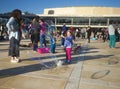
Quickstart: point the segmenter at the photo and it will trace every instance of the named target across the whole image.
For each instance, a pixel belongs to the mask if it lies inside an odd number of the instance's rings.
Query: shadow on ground
[[[43,70],[55,68],[56,66],[56,62],[54,61],[50,61],[48,62],[40,62],[36,64],[29,65],[23,66],[12,68],[11,68],[0,70],[0,78],[4,78],[18,75],[31,72]],[[91,60],[103,58],[112,56],[114,55],[97,55],[93,56],[85,56],[85,59],[86,60]],[[74,64],[80,61],[84,61],[80,59],[82,58],[80,57],[84,57],[84,56],[80,55],[82,54],[82,52],[81,50],[81,54],[77,55],[76,54],[72,54],[73,58],[72,56],[72,60],[71,64]],[[34,60],[27,59],[23,59],[22,63],[23,62],[26,61],[30,61],[39,60],[39,58],[40,57],[35,57],[37,58],[34,58]],[[65,57],[65,54],[61,54],[63,55],[58,55],[55,57]],[[43,57],[41,58],[40,59],[41,60],[42,59],[43,60],[47,59],[45,58],[49,59],[47,57]],[[89,49],[86,49],[86,54],[88,50]],[[92,51],[94,53],[97,51]],[[60,59],[63,60],[65,59]]]

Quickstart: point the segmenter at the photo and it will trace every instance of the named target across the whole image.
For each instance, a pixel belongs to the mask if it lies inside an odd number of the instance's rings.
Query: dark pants
[[[18,57],[19,57],[19,42],[20,41],[16,40],[13,36],[10,40],[9,52],[9,56],[15,57],[13,56]]]
[[[65,39],[63,38],[61,38],[61,46],[65,45],[64,44]]]
[[[36,51],[37,51],[38,45],[37,43],[33,43],[33,50]]]
[[[90,43],[90,36],[86,37],[88,38],[88,43]]]

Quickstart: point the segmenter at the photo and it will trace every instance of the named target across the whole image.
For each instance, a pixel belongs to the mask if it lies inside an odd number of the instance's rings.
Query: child
[[[55,53],[56,43],[55,33],[52,33],[50,37],[50,51],[51,53]]]
[[[67,64],[71,63],[71,54],[73,42],[73,38],[70,31],[67,31],[67,36],[66,36],[64,45],[66,53],[66,63],[69,63]]]

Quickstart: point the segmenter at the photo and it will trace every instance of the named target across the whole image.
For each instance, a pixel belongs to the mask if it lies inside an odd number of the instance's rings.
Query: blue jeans
[[[40,34],[40,48],[45,47],[46,47],[46,45],[45,34]],[[44,47],[43,45],[44,43]]]
[[[50,47],[50,52],[55,53],[56,44],[55,46],[55,44],[51,44]]]

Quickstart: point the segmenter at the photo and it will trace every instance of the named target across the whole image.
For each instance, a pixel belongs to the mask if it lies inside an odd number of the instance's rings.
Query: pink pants
[[[73,49],[69,48],[66,48],[66,58],[67,60],[71,60],[71,50]]]

